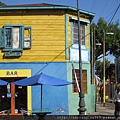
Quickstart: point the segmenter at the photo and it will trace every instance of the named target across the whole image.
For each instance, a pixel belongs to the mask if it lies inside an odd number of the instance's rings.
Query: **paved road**
[[[114,115],[114,103],[112,102],[107,102],[105,103],[105,107],[102,106],[104,105],[99,102],[97,102],[96,105],[96,112],[91,113],[91,115]]]

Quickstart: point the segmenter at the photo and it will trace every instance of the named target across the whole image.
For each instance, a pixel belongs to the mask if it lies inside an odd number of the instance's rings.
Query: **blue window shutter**
[[[0,48],[4,48],[4,43],[5,45],[4,40],[4,31],[1,27],[0,29]]]
[[[31,27],[27,26],[28,27],[24,27],[24,31],[23,44],[23,48],[29,49],[30,47],[31,49],[31,39],[32,41],[31,37],[32,39],[31,35],[32,37]]]

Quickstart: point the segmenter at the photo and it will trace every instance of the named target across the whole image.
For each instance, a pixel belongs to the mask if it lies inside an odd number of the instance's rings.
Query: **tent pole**
[[[42,83],[41,86],[41,104],[40,111],[42,111]]]

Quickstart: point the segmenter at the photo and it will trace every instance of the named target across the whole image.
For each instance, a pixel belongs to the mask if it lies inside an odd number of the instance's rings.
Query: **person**
[[[97,87],[97,101],[101,100],[100,99],[100,93],[99,95],[100,89],[100,84],[98,84]]]
[[[116,84],[114,92],[114,96],[113,100],[115,107],[114,115],[116,118],[116,110],[117,106],[116,102],[117,98],[116,99],[117,95],[117,91],[118,85]]]
[[[116,120],[119,116],[120,108],[120,86],[117,86],[116,90],[115,91],[114,97],[115,107],[115,114],[114,112],[115,116]]]
[[[99,91],[101,102],[102,104],[103,102],[103,84],[101,84],[100,87],[100,91]]]

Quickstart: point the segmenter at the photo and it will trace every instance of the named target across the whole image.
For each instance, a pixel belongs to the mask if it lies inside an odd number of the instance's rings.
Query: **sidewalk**
[[[105,107],[102,106],[104,105],[99,102],[96,103],[96,112],[91,113],[90,115],[114,115],[114,111],[115,107],[114,109],[114,103],[109,101],[110,102],[106,102],[105,105]]]

